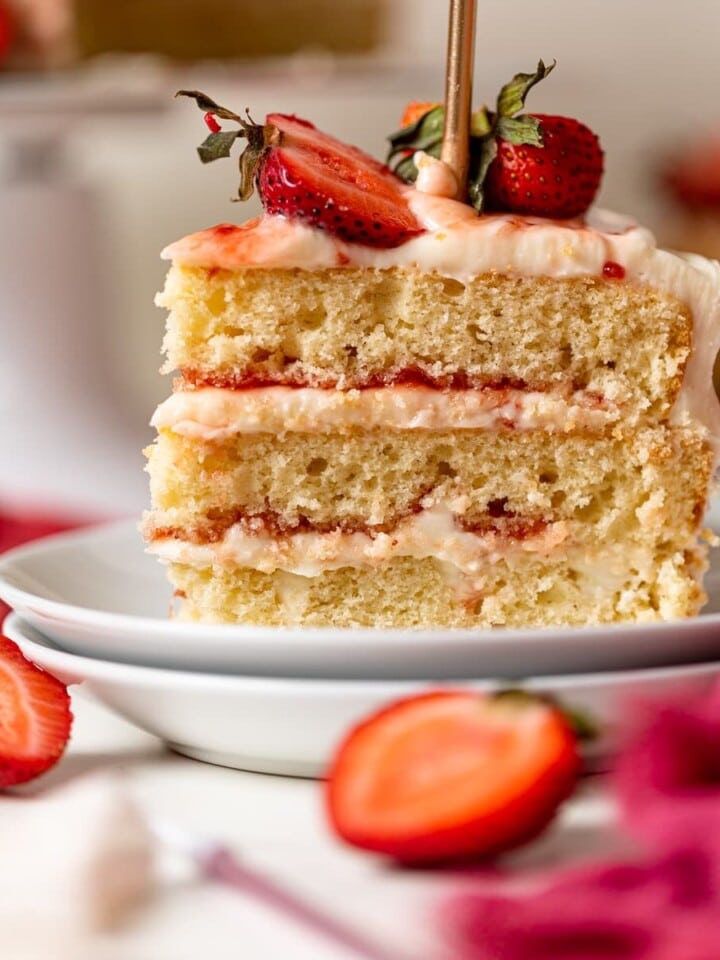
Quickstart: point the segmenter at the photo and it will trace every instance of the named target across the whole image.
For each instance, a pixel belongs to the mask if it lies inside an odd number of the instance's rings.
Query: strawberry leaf
[[[404,154],[395,164],[393,170],[395,174],[405,181],[412,183],[417,179],[418,174],[418,170],[414,160],[414,150],[409,154]],[[416,148],[437,159],[440,159],[442,146],[442,140],[436,140],[423,149],[422,147]]]
[[[441,105],[430,110],[413,123],[388,137],[391,145],[388,157],[388,161],[398,154],[407,150],[423,150],[427,152],[437,143],[441,143],[443,133],[445,110]]]
[[[495,137],[504,140],[516,145],[529,145],[539,147],[543,146],[542,126],[537,118],[527,115],[514,118],[499,116],[495,126]]]
[[[207,163],[230,156],[234,142],[239,138],[246,138],[248,142],[239,159],[240,181],[237,200],[246,200],[253,194],[255,177],[258,173],[262,159],[269,149],[280,144],[282,138],[279,130],[272,124],[256,124],[247,109],[245,118],[221,106],[201,91],[191,90],[180,90],[174,95],[194,99],[196,104],[203,113],[233,121],[239,124],[240,129],[236,130],[211,132],[197,149],[201,162]]]
[[[556,65],[556,60],[547,67],[540,59],[536,69],[533,74],[517,73],[511,81],[502,87],[497,100],[497,113],[499,117],[512,117],[523,109],[526,97],[531,88],[549,75]]]
[[[470,131],[471,137],[480,137],[485,136],[491,132],[493,128],[493,115],[489,113],[486,107],[483,107],[471,115],[471,124]]]
[[[471,152],[471,163],[468,180],[468,193],[470,202],[474,208],[481,212],[483,207],[484,199],[483,185],[490,165],[497,155],[497,144],[494,135],[489,135],[475,141],[478,147]]]
[[[233,145],[236,140],[244,134],[240,129],[235,131],[223,131],[215,133],[210,133],[203,142],[197,149],[200,160],[204,163],[208,163],[221,158],[226,158],[230,156]]]
[[[200,91],[194,90],[180,90],[175,93],[176,98],[181,96],[190,98],[195,100],[196,104],[203,113],[210,113],[222,119],[232,120],[239,123],[243,129],[246,125],[246,121],[238,115],[231,111],[219,105],[209,97]]]
[[[407,183],[414,183],[418,175],[418,169],[414,161],[413,154],[402,157],[393,168],[394,173]]]
[[[260,143],[250,143],[244,150],[239,159],[240,183],[238,191],[238,195],[234,200],[244,201],[250,198],[254,191],[255,180],[260,162],[265,152],[265,146]]]

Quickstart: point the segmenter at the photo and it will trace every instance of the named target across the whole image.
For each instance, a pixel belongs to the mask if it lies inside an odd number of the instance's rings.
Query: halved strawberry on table
[[[212,131],[198,149],[201,160],[207,163],[228,156],[236,139],[245,138],[248,142],[240,158],[241,181],[237,199],[249,199],[256,185],[265,211],[301,220],[347,241],[382,248],[394,247],[423,232],[423,228],[410,209],[404,196],[402,182],[388,167],[357,148],[343,143],[298,117],[275,113],[268,115],[264,124],[254,124],[249,115],[242,117],[220,106],[199,91],[179,91],[178,95],[194,98]],[[218,118],[239,124],[239,129],[223,130],[215,128]]]
[[[61,758],[68,741],[73,719],[70,707],[70,699],[65,685],[26,659],[17,645],[5,637],[0,636],[0,789],[27,782],[47,771]]]
[[[360,848],[384,854],[408,864],[489,858],[533,838],[546,827],[576,784],[580,769],[577,739],[568,719],[556,706],[533,695],[515,690],[487,696],[468,691],[436,691],[395,702],[354,729],[340,746],[329,771],[326,799],[332,827],[343,840]]]

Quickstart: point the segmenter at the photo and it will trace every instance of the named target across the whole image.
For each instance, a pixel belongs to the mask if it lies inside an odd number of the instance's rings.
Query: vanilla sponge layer
[[[420,431],[331,434],[240,435],[214,445],[163,430],[148,452],[153,508],[144,523],[148,540],[170,536],[198,543],[218,541],[233,524],[252,518],[264,519],[277,535],[298,530],[372,529],[385,532],[429,503],[447,502],[466,527],[493,530],[520,538],[523,525],[568,521],[571,540],[637,542],[657,546],[676,544],[683,548],[694,539],[703,511],[712,458],[710,447],[689,429],[657,426],[614,437],[571,434],[554,436],[541,433],[462,431],[433,433]]]
[[[575,625],[682,618],[696,614],[705,598],[697,580],[704,562],[694,551],[666,551],[647,556],[633,567],[621,563],[615,570],[601,549],[577,551],[572,563],[521,554],[488,566],[484,577],[466,583],[433,559],[397,559],[381,569],[344,568],[309,578],[278,571],[268,574],[245,568],[197,568],[180,564],[169,565],[169,575],[179,601],[179,619],[221,623],[296,624],[338,626],[478,627]]]
[[[690,348],[692,321],[688,308],[672,297],[634,284],[590,277],[577,279],[528,278],[486,274],[465,283],[436,274],[401,268],[375,269],[341,268],[312,271],[256,268],[230,271],[172,265],[159,304],[170,309],[164,347],[167,353],[166,371],[179,369],[193,382],[235,386],[248,380],[348,387],[387,381],[409,369],[439,384],[464,378],[473,385],[510,381],[536,388],[559,384],[595,392],[634,415],[665,417],[677,397]]]

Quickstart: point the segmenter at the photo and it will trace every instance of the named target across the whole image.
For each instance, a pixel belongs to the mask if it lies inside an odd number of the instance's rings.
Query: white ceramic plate
[[[178,623],[168,619],[170,589],[160,562],[145,554],[135,524],[126,522],[48,538],[10,552],[0,558],[0,596],[28,622],[65,650],[95,658],[179,669],[262,674],[266,676],[292,676],[379,679],[443,679],[502,676],[508,677],[658,666],[706,661],[720,657],[720,570],[707,578],[711,601],[703,615],[688,621],[666,624],[532,630],[393,630],[228,626]]]
[[[60,651],[13,613],[6,621],[4,630],[33,661],[68,683],[81,683],[96,699],[138,726],[166,741],[173,750],[200,760],[255,771],[302,776],[321,776],[336,745],[348,729],[370,712],[395,699],[428,688],[427,682],[273,678],[219,675],[143,667],[81,657]],[[598,724],[602,737],[594,742],[588,756],[596,761],[612,751],[623,703],[630,697],[667,695],[671,691],[699,697],[720,674],[720,662],[672,668],[533,678],[522,686],[554,694],[566,706],[585,713]],[[504,684],[499,680],[470,680],[454,684],[484,691]]]

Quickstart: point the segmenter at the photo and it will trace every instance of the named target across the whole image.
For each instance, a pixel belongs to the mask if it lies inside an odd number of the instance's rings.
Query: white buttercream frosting
[[[239,390],[212,387],[176,392],[159,405],[151,422],[157,430],[168,429],[175,433],[208,442],[220,442],[239,433],[325,433],[356,429],[416,430],[497,429],[505,425],[520,430],[544,430],[559,433],[580,429],[601,430],[619,419],[620,413],[612,404],[604,404],[580,391],[568,397],[556,392],[525,391],[511,388],[443,391],[421,386],[397,386],[345,391],[304,387],[300,388],[276,386]]]
[[[476,575],[489,563],[495,563],[510,553],[527,552],[548,555],[567,539],[568,529],[564,521],[551,522],[539,532],[520,539],[514,539],[493,530],[481,533],[467,532],[454,519],[463,505],[445,501],[430,503],[418,513],[404,519],[389,533],[344,532],[339,530],[326,533],[300,532],[279,538],[271,534],[249,531],[241,523],[231,526],[221,539],[213,543],[197,544],[171,538],[155,540],[148,549],[165,561],[188,564],[198,567],[242,565],[266,573],[281,571],[314,578],[326,571],[347,567],[379,567],[398,557],[434,558],[466,575]]]
[[[680,396],[673,412],[674,423],[694,421],[704,426],[716,449],[720,448],[720,408],[712,384],[712,369],[720,344],[720,264],[697,257],[683,256],[657,249],[652,233],[615,214],[591,211],[585,220],[558,221],[505,214],[478,215],[472,207],[447,198],[408,188],[406,200],[427,231],[396,248],[382,249],[343,242],[322,231],[282,217],[265,216],[239,228],[219,227],[194,234],[168,247],[162,255],[182,265],[224,269],[253,266],[312,270],[346,265],[373,268],[405,267],[437,272],[463,282],[488,272],[535,277],[571,278],[602,275],[603,266],[608,260],[623,266],[628,281],[649,286],[688,305],[694,320],[692,348]]]

